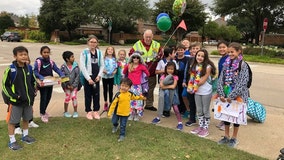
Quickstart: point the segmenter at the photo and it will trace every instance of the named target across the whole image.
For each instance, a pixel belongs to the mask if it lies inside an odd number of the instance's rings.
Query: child
[[[183,39],[181,43],[182,43],[183,46],[184,44],[185,50],[184,54],[186,57],[190,57],[191,56],[190,51],[190,44],[189,40],[185,38],[186,39]]]
[[[129,91],[132,84],[131,80],[128,78],[122,78],[121,81],[120,90],[115,96],[111,104],[109,109],[108,116],[111,116],[113,113],[112,120],[113,126],[112,133],[113,133],[117,132],[119,123],[120,125],[120,135],[118,140],[119,142],[124,140],[125,136],[126,126],[129,114],[131,109],[130,102],[132,100],[145,100],[146,98],[142,96],[143,95],[138,96],[133,93]],[[119,119],[121,121],[118,123]]]
[[[44,46],[40,48],[40,53],[42,57],[37,58],[34,64],[34,72],[36,77],[42,82],[46,76],[53,76],[53,71],[55,71],[60,77],[64,77],[64,75],[60,70],[55,63],[55,62],[50,59],[50,49],[48,46]],[[45,123],[49,122],[48,121],[49,115],[46,111],[48,105],[50,101],[52,94],[53,86],[46,86],[44,87],[42,86],[39,87],[40,95],[40,112],[41,120]],[[40,85],[42,84],[44,83],[40,83]]]
[[[83,77],[84,90],[85,106],[85,112],[87,112],[86,118],[90,120],[94,118],[96,119],[100,119],[100,116],[98,112],[100,108],[100,88],[99,83],[103,73],[104,67],[104,60],[101,52],[98,48],[98,39],[96,36],[92,35],[87,39],[88,48],[84,49],[80,56],[80,69],[82,73]],[[93,112],[91,108],[91,103],[93,99]]]
[[[15,129],[14,133],[17,134],[22,134],[22,129],[20,127],[20,123],[16,123],[18,124],[15,124]],[[29,126],[28,124],[29,128],[37,128],[40,126],[34,122],[33,119],[33,117],[30,121],[29,119]],[[30,59],[28,56],[28,60],[26,62],[27,66],[28,64],[32,69],[32,65],[31,67],[30,65]],[[8,106],[9,106],[9,105],[7,102]],[[5,103],[5,100],[4,101]]]
[[[132,81],[133,85],[131,86],[131,90],[134,94],[138,95],[142,95],[141,79],[143,71],[147,76],[149,76],[149,72],[140,54],[141,53],[136,51],[130,56],[128,65],[125,66],[123,73]],[[139,117],[142,117],[143,115],[143,101],[141,100],[134,100],[132,101],[131,102],[131,112],[129,118],[129,120],[139,121]]]
[[[15,128],[15,124],[20,123],[21,118],[23,118],[23,135],[21,140],[29,145],[36,140],[28,135],[28,128],[29,120],[32,119],[33,115],[32,107],[33,105],[36,92],[36,83],[34,75],[32,69],[32,67],[27,65],[26,62],[28,59],[28,49],[22,46],[18,46],[13,49],[13,54],[15,59],[9,67],[5,71],[2,82],[2,89],[4,94],[7,98],[9,106],[8,109],[8,114],[6,120],[8,124],[8,132],[10,141],[9,142],[8,147],[13,150],[18,150],[22,148],[16,141],[14,132]]]
[[[159,98],[158,113],[157,117],[152,120],[152,124],[156,124],[160,122],[160,118],[162,114],[164,107],[164,101],[166,98],[169,99],[169,105],[174,107],[173,108],[175,113],[178,121],[177,130],[182,130],[183,128],[181,117],[180,113],[178,108],[179,100],[177,93],[177,86],[178,78],[179,78],[177,75],[176,64],[173,62],[168,62],[166,66],[165,67],[165,73],[163,74],[162,75],[160,79],[160,87]],[[169,93],[169,97],[164,97],[165,93],[168,89]],[[172,78],[173,79],[171,83],[169,79],[170,78]]]
[[[158,75],[158,83],[162,74],[163,75],[165,72],[165,67],[168,62],[174,62],[176,64],[176,68],[178,69],[178,65],[176,61],[174,60],[176,55],[175,50],[172,48],[168,48],[164,49],[164,58],[159,61],[157,66],[156,69],[155,73]],[[171,107],[168,103],[168,99],[165,99],[164,107],[163,116],[168,117],[170,116],[170,111]]]
[[[124,76],[123,72],[124,68],[126,65],[128,61],[128,59],[126,57],[126,50],[122,49],[123,50],[119,50],[118,55],[119,57],[117,61],[117,71],[114,78],[114,85],[117,85],[118,92],[120,89],[120,81]]]
[[[221,57],[218,62],[218,79],[220,76],[220,74],[222,70],[223,66],[224,63],[228,56],[227,51],[228,46],[228,42],[224,41],[220,41],[219,43],[218,41],[217,48],[217,49],[219,53],[221,56]],[[221,130],[225,130],[225,126],[223,121],[222,121],[217,125],[215,126]]]
[[[77,98],[77,94],[80,81],[80,76],[79,78],[80,70],[78,65],[75,61],[74,53],[70,51],[67,51],[63,52],[62,56],[65,62],[61,67],[61,70],[64,75],[65,75],[65,79],[67,76],[67,80],[66,82],[62,82],[61,85],[65,93],[64,108],[64,114],[63,112],[64,117],[70,118],[71,117],[76,118],[79,116],[77,110],[77,104],[78,106]],[[72,100],[74,111],[72,116],[68,111],[68,105],[70,100]]]
[[[208,51],[204,49],[200,49],[202,50],[197,51],[194,62],[193,63],[190,68],[190,79],[189,79],[187,91],[192,94],[193,93],[195,93],[195,99],[197,114],[199,122],[199,127],[196,128],[191,131],[191,133],[196,134],[200,137],[205,137],[209,135],[209,131],[208,131],[210,120],[210,105],[212,94],[212,86],[210,83],[213,77],[216,73],[216,69],[214,64],[209,58]]]
[[[186,122],[185,126],[192,126],[196,124],[196,109],[195,98],[194,93],[188,93],[187,90],[187,84],[189,80],[189,76],[190,70],[189,70],[191,65],[195,59],[196,52],[201,49],[201,44],[197,42],[191,44],[190,49],[191,56],[190,56],[185,68],[184,75],[184,77],[182,85],[184,87],[183,90],[182,94],[182,98],[184,102],[186,107],[190,109],[189,115],[187,118],[189,117],[189,121]],[[184,117],[186,116],[185,114]]]
[[[113,91],[114,79],[114,75],[115,75],[117,71],[117,67],[116,56],[114,47],[108,46],[105,52],[104,61],[105,67],[103,71],[102,80],[103,84],[103,88],[104,102],[105,100],[104,106],[105,110],[108,106],[107,98],[107,94],[109,91],[109,101],[110,103],[113,97]]]
[[[186,68],[186,65],[189,59],[189,57],[187,57],[184,55],[185,49],[186,49],[184,45],[180,44],[177,44],[177,48],[176,46],[177,52],[176,60],[177,62],[179,67],[178,70],[178,76],[179,78],[177,86],[178,90],[178,93],[180,101],[179,110],[181,114],[185,114],[184,116],[188,117],[189,107],[186,105],[184,103],[182,99],[183,86],[184,72]]]
[[[225,61],[219,78],[218,85],[217,94],[218,94],[221,101],[223,102],[228,101],[230,104],[231,100],[235,100],[240,97],[244,103],[247,103],[248,97],[248,93],[249,95],[247,84],[249,80],[249,71],[248,66],[247,64],[243,62],[242,47],[239,43],[234,43],[233,41],[228,47],[228,57]],[[234,124],[233,134],[231,138],[231,140],[229,135],[230,131],[230,122],[225,122],[225,135],[219,142],[218,140],[218,144],[228,144],[228,146],[233,147],[234,147],[238,144],[237,137],[238,132],[239,128],[239,124]],[[242,67],[240,71],[239,67]]]

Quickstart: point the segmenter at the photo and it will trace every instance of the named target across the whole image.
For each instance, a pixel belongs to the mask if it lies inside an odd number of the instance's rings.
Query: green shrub
[[[217,50],[213,50],[210,54],[211,55],[219,55],[219,52]]]
[[[29,31],[28,34],[28,39],[37,40],[35,41],[42,42],[47,42],[48,41],[46,37],[45,33],[37,30],[31,30],[33,31]]]
[[[264,47],[263,50],[263,54],[264,56],[273,57],[284,58],[284,51],[282,48],[282,50],[275,47],[274,48],[272,47]],[[248,47],[243,50],[243,54],[248,55],[261,55],[262,48],[260,47]]]

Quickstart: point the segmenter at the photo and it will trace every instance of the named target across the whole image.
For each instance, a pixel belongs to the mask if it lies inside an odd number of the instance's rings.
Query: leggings
[[[230,122],[228,122],[224,121],[225,126],[226,125],[230,125]],[[237,124],[233,124],[235,128],[236,127],[239,127],[241,125]]]
[[[114,78],[102,78],[103,86],[103,90],[104,100],[106,103],[107,99],[107,93],[109,93],[109,103],[111,103],[113,96],[113,92]]]

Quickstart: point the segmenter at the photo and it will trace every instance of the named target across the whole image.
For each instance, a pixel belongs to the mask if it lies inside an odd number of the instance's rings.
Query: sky
[[[39,13],[39,9],[41,5],[40,2],[40,0],[0,0],[0,12],[5,11],[10,12],[8,13],[13,13],[19,16],[25,16],[26,14],[31,15],[38,15]],[[211,5],[213,1],[214,0],[201,0],[202,3],[205,4]],[[158,0],[148,0],[150,1],[150,5],[153,6],[154,4],[154,2],[158,2]]]

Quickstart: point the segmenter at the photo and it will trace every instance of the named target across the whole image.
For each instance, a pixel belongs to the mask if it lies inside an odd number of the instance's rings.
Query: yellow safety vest
[[[143,52],[142,57],[143,58],[145,62],[149,62],[154,60],[154,59],[158,54],[160,46],[160,43],[156,41],[152,40],[151,46],[150,47],[148,51],[146,49],[143,44],[141,40],[140,40],[134,44],[133,48],[136,52],[137,51]]]

